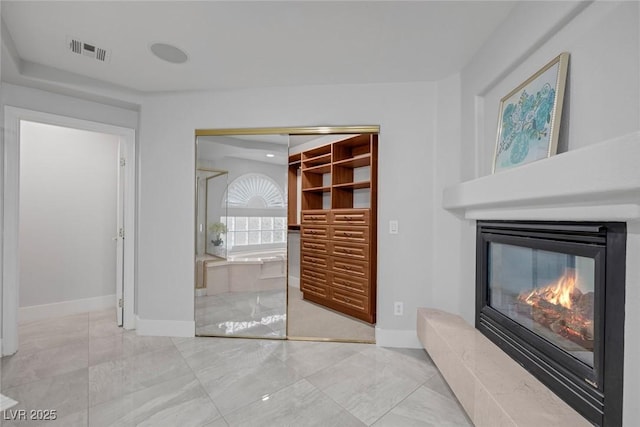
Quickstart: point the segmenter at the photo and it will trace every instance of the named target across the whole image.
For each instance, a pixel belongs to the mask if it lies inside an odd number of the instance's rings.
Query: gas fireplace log
[[[535,295],[528,298],[528,302],[519,301],[518,312],[525,313],[536,322],[557,334],[568,339],[584,348],[589,349],[593,349],[593,338],[594,334],[592,321],[582,315],[581,311],[568,309],[562,306],[551,303]]]

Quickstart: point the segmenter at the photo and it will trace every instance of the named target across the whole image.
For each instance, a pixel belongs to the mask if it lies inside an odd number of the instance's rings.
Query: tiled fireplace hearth
[[[505,425],[539,425],[528,415],[541,408],[537,421],[551,425],[633,425],[640,413],[637,402],[640,398],[636,361],[640,356],[640,315],[634,307],[640,306],[640,263],[634,260],[640,259],[640,174],[637,164],[640,157],[640,132],[557,155],[550,158],[446,188],[443,197],[444,208],[467,220],[478,220],[479,229],[486,224],[537,224],[553,229],[558,223],[589,230],[576,247],[564,251],[552,246],[557,237],[541,234],[551,238],[533,249],[525,247],[528,237],[517,237],[514,249],[501,237],[478,243],[476,252],[481,251],[478,281],[509,280],[513,285],[494,284],[492,302],[485,291],[492,283],[483,283],[477,298],[476,325],[496,342],[493,330],[496,323],[528,324],[542,335],[541,343],[562,348],[566,359],[577,368],[575,376],[583,383],[564,395],[543,375],[540,382],[529,373],[538,370],[536,358],[531,366],[516,356],[517,363],[470,325],[470,313],[462,313],[468,321],[436,310],[420,310],[418,318],[419,337],[437,364],[440,357],[441,371],[476,425],[494,425],[498,419]],[[594,336],[604,337],[604,314],[597,310],[604,307],[604,278],[607,268],[619,270],[617,272],[622,287],[618,307],[624,332],[619,333],[618,369],[601,366],[604,343],[593,341]],[[602,382],[612,384],[625,382],[614,394],[617,406],[608,419],[589,412],[572,394],[595,391],[590,398],[597,408]],[[616,256],[623,256],[622,262],[608,266],[596,246],[606,241],[606,233],[598,235],[606,224],[628,231]],[[513,270],[492,270],[491,256],[496,264],[508,264],[519,257],[531,259],[541,267],[539,271],[528,271],[534,282],[520,289]],[[555,300],[546,301],[553,292],[544,281],[557,282],[561,288],[580,277],[582,289],[568,292],[575,306],[571,309]],[[476,260],[463,251],[462,268],[473,268]],[[501,344],[501,348],[512,347],[511,354],[518,354],[520,344]],[[560,395],[586,417],[580,415],[555,395]],[[461,335],[466,336],[468,348],[458,342]],[[514,336],[506,336],[506,342],[519,335],[517,325]],[[469,282],[462,287],[471,291],[475,285]],[[470,382],[466,385],[461,379],[465,374]],[[522,406],[523,401],[531,405],[529,409]],[[487,412],[490,407],[496,410],[492,415]],[[558,275],[554,280],[544,275]]]

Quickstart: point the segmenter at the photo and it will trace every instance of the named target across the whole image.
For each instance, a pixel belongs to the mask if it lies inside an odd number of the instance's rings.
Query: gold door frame
[[[197,170],[197,138],[200,136],[224,136],[247,135],[262,135],[285,134],[290,136],[295,135],[318,135],[343,134],[380,134],[380,125],[356,125],[352,126],[310,126],[276,127],[241,128],[195,129],[195,140],[194,161]],[[288,340],[299,341],[345,342],[375,344],[375,341],[363,340],[355,340],[324,338],[310,337],[291,337],[288,335],[289,327],[289,317],[287,314],[285,330],[285,337],[281,338],[261,337],[227,337],[231,338]],[[287,275],[286,307],[288,311],[289,306],[288,277]],[[197,205],[196,208],[196,216],[194,224],[197,224]],[[195,317],[195,296],[194,298],[194,319]]]

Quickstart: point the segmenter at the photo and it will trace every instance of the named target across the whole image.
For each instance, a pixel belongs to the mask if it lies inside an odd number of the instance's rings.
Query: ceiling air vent
[[[108,62],[110,56],[110,52],[106,49],[95,46],[95,44],[84,42],[72,37],[68,37],[67,42],[68,48],[74,53],[92,58],[102,62]]]

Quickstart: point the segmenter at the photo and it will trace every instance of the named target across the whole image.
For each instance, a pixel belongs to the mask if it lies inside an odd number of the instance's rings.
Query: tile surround
[[[476,426],[544,426],[551,427],[590,426],[591,424],[484,336],[458,316],[434,309],[418,308],[418,335],[422,343],[471,419]]]
[[[0,420],[1,426],[154,426],[199,426],[216,427],[239,426],[316,426],[415,425],[419,421],[440,420],[445,426],[470,425],[464,413],[424,351],[387,349],[365,344],[217,338],[181,338],[141,337],[113,326],[115,321],[109,312],[94,312],[62,318],[47,322],[35,322],[20,326],[20,338],[25,347],[16,355],[2,360],[0,392],[17,400],[19,404],[10,409],[58,409],[58,420],[44,423]]]

